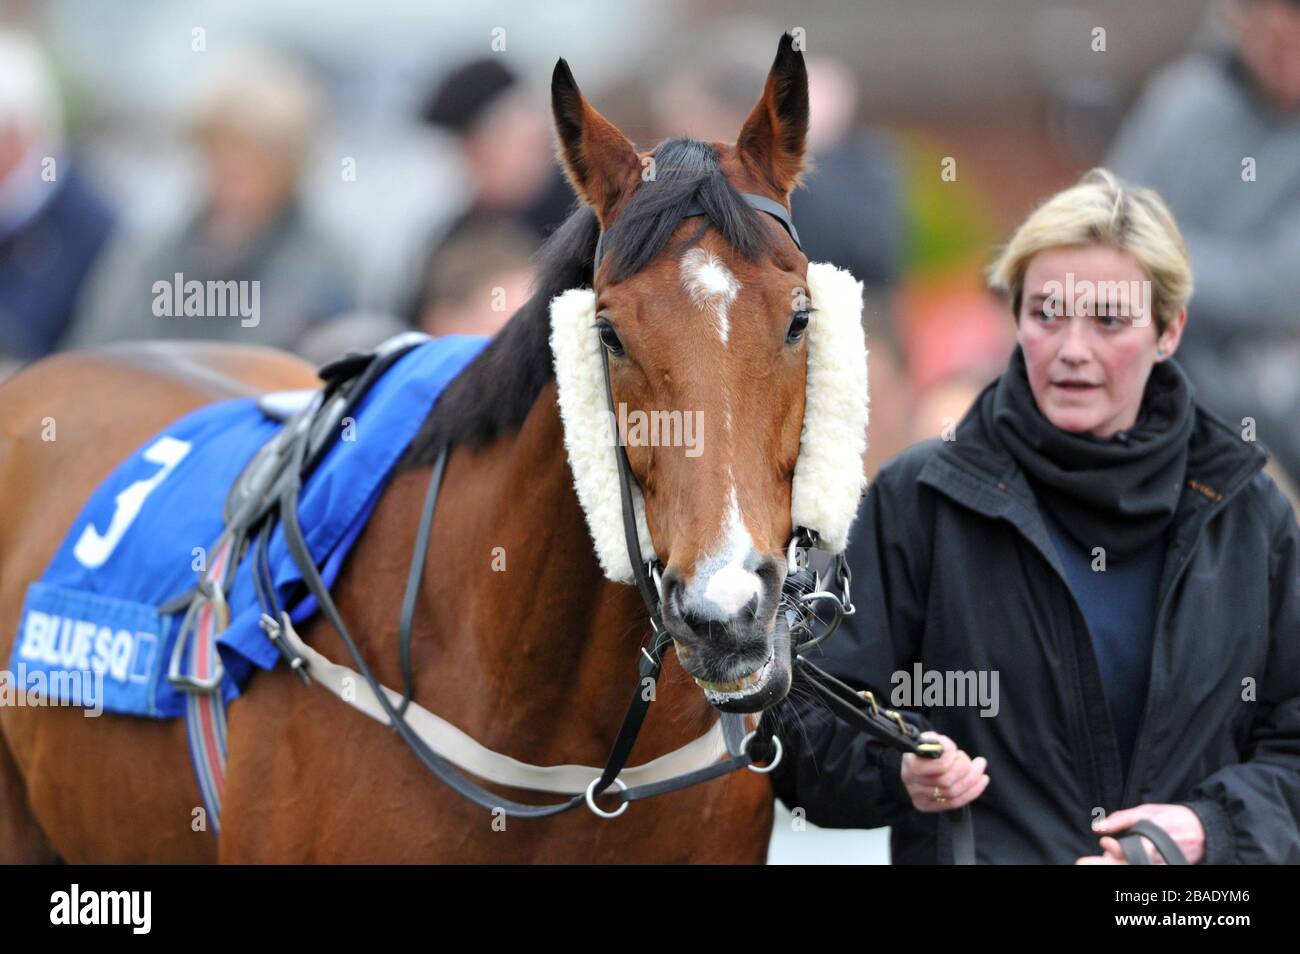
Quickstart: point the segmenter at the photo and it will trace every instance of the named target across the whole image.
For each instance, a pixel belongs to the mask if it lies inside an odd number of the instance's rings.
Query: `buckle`
[[[308,687],[311,681],[306,670],[306,659],[281,638],[285,632],[292,630],[292,623],[287,612],[282,610],[280,622],[266,612],[262,613],[258,624],[267,635],[269,639],[289,662],[291,670],[296,673],[303,684]]]
[[[222,590],[205,578],[198,583],[196,594],[185,615],[171,655],[167,676],[168,682],[179,691],[190,693],[210,693],[218,691],[224,677],[224,668],[219,655],[215,650],[215,634],[223,631],[229,626],[229,608]],[[212,652],[213,674],[205,679],[181,672],[185,654],[196,629],[199,614],[206,605],[216,617]]]
[[[873,693],[868,690],[860,690],[858,694],[868,703],[872,711],[873,716],[879,716],[879,710]]]

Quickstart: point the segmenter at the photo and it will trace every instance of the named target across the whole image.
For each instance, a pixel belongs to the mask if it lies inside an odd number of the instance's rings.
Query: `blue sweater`
[[[1089,629],[1126,776],[1147,694],[1153,650],[1157,595],[1166,546],[1163,536],[1122,563],[1107,559],[1104,570],[1093,570],[1094,554],[1074,540],[1045,508],[1040,508],[1045,524],[1054,541],[1070,587]]]

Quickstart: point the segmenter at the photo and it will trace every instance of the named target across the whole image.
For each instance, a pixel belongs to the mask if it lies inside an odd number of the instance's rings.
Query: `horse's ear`
[[[809,112],[808,79],[802,51],[795,50],[793,37],[787,32],[781,39],[776,57],[767,78],[763,94],[745,122],[736,142],[736,148],[742,159],[762,175],[784,196],[800,184],[804,161]]]
[[[611,123],[590,105],[581,94],[566,61],[562,58],[557,61],[552,80],[552,109],[559,146],[559,159],[574,189],[595,211],[603,228],[607,227],[614,211],[622,199],[635,189],[641,170],[641,164],[633,144]]]

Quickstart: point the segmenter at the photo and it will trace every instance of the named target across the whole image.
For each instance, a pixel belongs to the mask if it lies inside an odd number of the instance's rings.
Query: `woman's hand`
[[[1199,863],[1204,859],[1205,831],[1199,816],[1191,809],[1183,805],[1165,804],[1145,804],[1110,814],[1093,825],[1093,830],[1103,835],[1100,844],[1103,854],[1096,856],[1085,856],[1076,860],[1076,864],[1127,864],[1117,839],[1106,833],[1122,832],[1141,819],[1148,819],[1168,833],[1191,865]],[[1168,864],[1148,839],[1142,838],[1141,842],[1153,864]]]
[[[925,812],[947,811],[959,808],[978,798],[988,786],[990,779],[986,772],[987,760],[982,757],[973,760],[948,737],[929,731],[921,734],[921,740],[939,741],[945,750],[939,758],[930,758],[908,753],[902,757],[901,778],[917,810]]]

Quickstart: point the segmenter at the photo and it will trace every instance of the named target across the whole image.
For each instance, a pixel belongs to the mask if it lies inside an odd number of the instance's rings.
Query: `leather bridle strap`
[[[840,719],[893,748],[925,758],[939,758],[943,752],[941,744],[921,740],[919,729],[905,721],[897,711],[880,708],[873,693],[855,690],[810,662],[805,656],[795,656],[798,665],[806,678],[805,685],[814,691]],[[975,865],[973,824],[969,804],[958,809],[956,819],[951,811],[941,813],[940,818],[948,825],[953,865]]]
[[[919,740],[919,731],[891,710],[881,710],[872,700],[866,709],[862,708],[865,697],[807,660],[805,656],[796,656],[796,663],[802,671],[809,688],[813,689],[840,719],[894,748],[925,757],[934,757],[942,752],[934,750],[934,744]],[[897,718],[891,718],[883,712],[891,712]]]
[[[1163,829],[1148,819],[1141,819],[1124,831],[1115,835],[1128,864],[1133,865],[1148,865],[1152,863],[1140,836],[1149,837],[1168,865],[1187,865],[1189,862],[1172,837]]]
[[[399,621],[399,648],[403,685],[403,698],[397,712],[404,714],[412,700],[412,677],[410,661],[410,648],[413,619],[429,545],[434,513],[445,469],[448,454],[445,449],[438,455],[434,464],[422,511]]]
[[[626,545],[636,585],[648,610],[653,633],[657,635],[664,631],[660,610],[660,599],[658,588],[652,584],[643,558],[631,488],[632,477],[615,415],[611,412],[611,427],[619,478],[619,485]],[[602,364],[607,395],[612,412],[613,402],[609,365],[609,351],[602,347],[603,357]]]
[[[429,770],[456,792],[488,810],[503,809],[511,815],[523,817],[544,817],[565,811],[582,802],[582,796],[575,796],[568,801],[550,805],[525,805],[497,795],[467,778],[449,762],[429,749],[387,697],[358,648],[320,576],[302,533],[297,514],[299,485],[297,481],[290,481],[285,488],[279,506],[285,541],[309,591],[316,597],[321,611],[334,628],[384,711],[390,725]],[[305,449],[304,444],[299,451],[299,464]],[[438,486],[431,479],[430,491]]]

